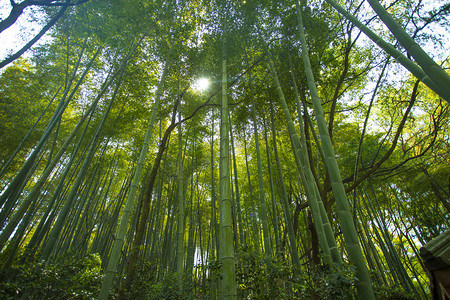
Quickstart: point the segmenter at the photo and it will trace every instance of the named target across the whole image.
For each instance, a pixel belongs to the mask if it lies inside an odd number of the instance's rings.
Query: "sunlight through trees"
[[[329,0],[291,1],[125,1],[121,0],[25,1],[5,3],[0,32],[20,21],[21,14],[37,16],[45,28],[19,52],[0,61],[0,298],[38,299],[428,299],[442,291],[434,283],[450,264],[443,255],[441,268],[429,263],[440,253],[433,246],[447,247],[450,206],[449,106],[448,5],[444,0],[380,2],[376,0],[346,2]]]

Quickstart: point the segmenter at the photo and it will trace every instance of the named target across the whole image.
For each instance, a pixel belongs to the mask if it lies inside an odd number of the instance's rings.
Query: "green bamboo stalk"
[[[110,145],[111,136],[109,136],[104,145],[98,160],[97,165],[94,169],[94,174],[91,176],[92,180],[88,181],[90,186],[95,180],[95,187],[87,187],[87,196],[88,198],[86,206],[83,210],[83,214],[80,221],[77,225],[76,231],[69,240],[68,250],[66,251],[72,250],[77,253],[82,257],[87,254],[89,244],[91,235],[93,232],[96,224],[100,223],[101,214],[96,212],[103,212],[114,176],[111,176],[116,168],[114,165],[116,153],[113,158],[109,163],[106,172],[102,172],[104,162],[103,157]],[[119,112],[119,115],[116,119],[112,128],[114,128],[121,114]],[[95,175],[100,174],[100,177]]]
[[[106,172],[103,172],[103,156],[109,145],[110,138],[108,138],[103,147],[97,165],[94,169],[94,174],[90,177],[93,179],[89,181],[89,184],[93,183],[95,178],[95,186],[86,188],[88,192],[87,199],[87,203],[83,210],[83,214],[80,221],[76,225],[76,232],[72,235],[68,249],[73,250],[83,255],[83,249],[88,238],[91,234],[94,226],[97,222],[98,214],[93,213],[99,204],[103,205],[104,200],[103,193],[107,189],[106,186],[108,182],[108,178],[111,174],[112,168],[112,161],[108,166]],[[97,194],[98,190],[101,193]]]
[[[55,126],[62,115],[65,109],[73,97],[91,68],[95,60],[100,53],[102,48],[100,47],[88,63],[84,71],[69,96],[67,97],[69,90],[67,89],[61,99],[55,112],[45,130],[38,143],[20,170],[0,197],[0,206],[3,206],[0,216],[0,228],[3,227],[6,216],[11,211],[19,196],[22,192],[29,176],[30,170],[35,163],[35,161]],[[80,63],[82,55],[80,55],[77,65]],[[75,77],[76,69],[72,77]]]
[[[444,94],[443,98],[450,102],[450,76],[420,47],[383,7],[377,0],[367,0],[379,17],[392,33],[399,42],[405,49],[415,60],[434,83]]]
[[[231,165],[232,161],[232,155],[230,158],[230,189],[232,204],[232,225],[233,231],[234,247],[236,252],[238,252],[240,247],[239,241],[239,237],[237,221],[237,209],[234,190],[234,186],[232,180],[234,176],[233,171],[233,169]],[[231,117],[229,114],[229,124],[231,124]],[[230,134],[231,136],[231,131],[232,125],[229,126],[230,130]]]
[[[373,269],[377,269],[382,282],[385,285],[389,285],[386,276],[385,267],[380,260],[378,252],[372,240],[371,235],[372,235],[369,230],[368,225],[369,222],[367,218],[363,215],[362,211],[361,206],[358,206],[357,208],[359,212],[359,215],[361,219],[361,222],[363,230],[363,234],[360,235],[362,236],[366,236],[367,238],[368,250],[369,248],[370,253],[373,257],[375,262],[375,266],[377,266]]]
[[[49,260],[52,251],[54,250],[67,216],[70,211],[77,196],[78,190],[85,177],[85,176],[94,156],[98,142],[101,136],[101,133],[108,117],[113,104],[114,103],[119,89],[126,64],[130,56],[127,56],[124,61],[121,68],[119,69],[120,75],[119,79],[107,108],[102,118],[95,131],[90,143],[88,151],[70,192],[62,209],[59,214],[57,219],[50,233],[50,236],[42,252],[41,259],[45,261]],[[107,86],[104,86],[102,90],[101,95],[106,91]]]
[[[251,114],[253,126],[255,145],[257,160],[258,178],[260,201],[260,217],[262,225],[263,230],[264,252],[266,256],[271,257],[272,255],[272,251],[270,243],[268,222],[267,219],[267,212],[265,196],[263,176],[262,175],[262,167],[260,149],[259,138],[257,126],[256,112],[254,100],[254,92],[251,74],[249,70],[249,79],[251,98]]]
[[[267,130],[267,126],[265,118],[263,116],[264,133],[264,137],[266,149],[266,153],[268,170],[269,179],[271,194],[272,215],[273,217],[273,228],[274,232],[276,249],[275,249],[277,254],[279,253],[281,249],[280,248],[281,244],[279,235],[278,212],[275,196],[274,189],[274,183],[273,179],[271,163],[269,147]]]
[[[230,196],[229,147],[229,112],[227,94],[227,63],[225,51],[225,36],[223,40],[222,78],[222,98],[220,136],[220,160],[219,164],[220,174],[220,200],[219,204],[220,216],[219,257],[219,261],[221,264],[219,283],[219,299],[236,299],[237,295],[235,273],[235,263],[233,241],[232,214],[232,200]]]
[[[27,140],[28,138],[34,130],[37,125],[50,107],[53,102],[56,98],[60,91],[63,86],[64,85],[61,85],[56,92],[46,107],[42,112],[31,128],[28,131],[19,144],[16,148],[14,152],[9,158],[7,162],[3,165],[1,170],[0,173],[0,179],[2,178],[11,163],[14,159],[15,157],[22,148],[24,144]]]
[[[280,198],[283,209],[284,218],[287,229],[289,241],[291,257],[294,269],[293,272],[297,279],[300,275],[301,268],[300,261],[298,254],[298,250],[297,243],[293,227],[289,204],[287,198],[287,194],[278,153],[277,141],[276,134],[274,126],[274,115],[272,106],[271,105],[272,138],[273,142],[274,156],[276,164],[278,175],[279,184],[280,190]]]
[[[367,126],[369,118],[373,103],[377,94],[378,89],[381,83],[382,78],[384,77],[384,73],[388,65],[390,56],[388,57],[385,62],[382,69],[377,81],[371,97],[365,117],[359,140],[357,153],[355,161],[354,169],[353,181],[356,182],[358,176],[359,166],[362,148],[363,141]],[[353,201],[352,208],[356,220],[357,204],[357,198],[356,193],[357,189],[355,187],[353,195]]]
[[[400,239],[400,243],[405,256],[407,261],[408,261],[409,265],[407,265],[415,278],[417,282],[422,293],[421,297],[427,298],[427,294],[422,284],[424,280],[420,280],[419,277],[416,266],[413,265],[411,256],[408,253],[403,243],[401,236],[405,237],[410,247],[414,253],[414,257],[417,259],[423,270],[424,274],[426,274],[426,269],[421,258],[419,251],[409,235],[407,227],[402,217],[394,218],[395,214],[391,207],[388,207],[389,215],[391,216],[392,220],[396,227],[399,231]],[[413,288],[416,292],[417,297],[419,295],[416,289],[414,284],[411,282]],[[399,218],[404,228],[400,228],[398,221]]]
[[[177,243],[177,280],[178,288],[181,295],[183,292],[183,274],[184,268],[183,264],[184,260],[184,244],[185,222],[184,218],[185,216],[185,201],[183,183],[183,164],[182,141],[181,112],[179,112],[178,140],[178,204],[178,208],[177,221],[178,229],[177,236],[178,234]]]
[[[153,236],[159,233],[153,230],[154,226],[154,222],[158,213],[155,211],[156,207],[156,203],[152,203],[149,215],[149,219],[150,219],[147,225],[146,234],[146,236],[144,240],[143,257],[147,257],[152,245],[151,243],[153,239]],[[158,184],[158,179],[157,177],[155,184],[156,186],[156,193],[159,193],[159,189],[158,185],[156,185],[157,182]]]
[[[60,165],[56,171],[54,176],[52,177],[51,182],[55,181],[59,182],[53,193],[51,200],[47,200],[46,203],[47,208],[44,213],[41,217],[37,227],[35,229],[26,247],[24,255],[21,257],[23,258],[29,254],[33,253],[36,244],[40,242],[40,236],[45,223],[52,210],[54,207],[59,194],[55,195],[58,191],[58,187],[61,183],[60,179],[62,175],[61,170],[66,166]],[[55,179],[58,178],[58,180]]]
[[[356,285],[360,299],[375,299],[370,277],[368,271],[359,243],[358,235],[355,227],[347,198],[331,141],[329,136],[326,122],[312,71],[311,64],[309,58],[308,49],[304,33],[302,18],[301,14],[300,5],[297,0],[296,5],[298,24],[298,28],[299,38],[301,43],[302,53],[308,85],[311,93],[314,109],[316,115],[320,137],[322,142],[322,146],[326,157],[326,165],[330,176],[331,184],[337,204],[337,212],[340,222],[346,245],[347,252],[351,261],[354,263],[357,268],[356,275],[359,280]]]
[[[20,206],[15,213],[10,219],[8,223],[0,235],[0,249],[2,249],[4,245],[28,209],[30,205],[38,199],[42,188],[56,165],[69,146],[73,138],[74,138],[88,116],[90,117],[80,138],[82,140],[88,128],[94,109],[99,101],[94,101],[84,114],[51,162],[45,169],[35,184],[26,198],[22,202]],[[59,184],[50,202],[49,208],[51,208],[58,197],[60,191],[63,187],[65,179],[75,159],[77,153],[82,143],[77,143],[63,174],[61,176],[59,180]],[[41,221],[45,221],[50,211],[48,208]],[[30,240],[30,247],[34,247],[34,239]],[[37,230],[33,236],[37,237],[40,230]],[[45,224],[41,222],[38,227],[38,229]]]
[[[178,204],[177,201],[173,201],[175,202],[175,205],[173,213],[172,213],[170,225],[168,237],[168,242],[166,246],[165,252],[167,253],[166,260],[167,268],[167,272],[172,273],[176,272],[176,246],[177,238],[176,233],[177,235],[176,218],[176,212],[178,208]],[[176,200],[176,196],[174,196],[174,200],[175,200]]]
[[[401,198],[400,200],[398,196],[395,192],[391,186],[390,188],[391,192],[394,196],[398,205],[399,205],[401,211],[406,211],[407,209],[402,203]],[[427,244],[423,238],[422,234],[419,233],[416,227],[417,226],[412,226],[412,228],[415,234],[415,238],[417,238],[419,242],[423,245]],[[414,222],[411,222],[411,220],[408,221],[412,224],[414,224]]]
[[[162,269],[162,272],[158,274],[158,278],[163,275],[168,266],[168,257],[170,254],[169,247],[172,248],[170,245],[170,240],[173,223],[174,215],[174,210],[176,209],[176,205],[172,203],[174,196],[176,184],[172,184],[172,189],[171,187],[170,194],[168,191],[168,202],[167,204],[168,210],[165,224],[163,241],[161,247],[161,252],[160,269]]]
[[[432,90],[448,102],[450,102],[450,94],[448,91],[449,83],[447,83],[447,91],[443,89],[441,85],[436,84],[428,73],[424,72],[425,69],[421,64],[422,68],[418,66],[399,51],[395,49],[392,45],[386,42],[380,37],[359,21],[342,7],[333,0],[324,0],[329,4],[334,7],[337,11],[350,21],[364,33],[383,50],[394,58],[404,67],[409,71],[418,79],[426,85]],[[435,64],[433,60],[433,64],[430,67]],[[436,73],[439,73],[438,69]],[[439,69],[441,68],[437,66]]]
[[[166,129],[160,142],[156,156],[148,179],[146,183],[145,195],[139,205],[142,209],[140,210],[136,228],[136,232],[134,236],[132,250],[129,256],[127,272],[129,276],[127,278],[127,285],[130,285],[134,278],[136,268],[139,255],[141,255],[144,243],[144,238],[150,209],[154,186],[161,161],[172,131],[180,124],[176,122],[176,118],[177,108],[181,100],[181,96],[175,101],[170,124]],[[170,258],[176,257],[175,254],[170,256]],[[170,248],[171,252],[174,249]]]
[[[56,258],[62,254],[67,253],[69,249],[73,249],[73,244],[77,242],[82,238],[83,221],[88,208],[89,202],[90,204],[89,198],[90,192],[92,188],[97,188],[98,178],[96,178],[96,171],[88,177],[86,176],[86,180],[83,187],[79,190],[83,191],[77,197],[77,201],[74,205],[69,213],[69,216],[67,217],[63,227],[64,228],[59,238],[59,243],[58,247],[56,251],[54,251]],[[77,254],[81,255],[81,251],[77,251]]]
[[[151,259],[156,261],[160,254],[156,252],[160,243],[161,238],[162,234],[161,234],[163,227],[160,220],[163,216],[161,216],[162,210],[161,212],[162,198],[163,186],[166,172],[165,171],[166,167],[167,155],[168,152],[166,152],[162,163],[162,167],[160,172],[158,172],[158,180],[159,182],[157,192],[156,202],[155,209],[156,215],[153,230],[153,239],[151,247],[149,256]]]
[[[125,181],[124,179],[121,189],[118,194],[116,203],[114,203],[114,207],[112,207],[112,213],[110,218],[108,214],[105,223],[105,230],[102,236],[102,240],[98,243],[100,244],[98,253],[100,253],[101,257],[104,262],[103,267],[107,267],[105,265],[107,257],[110,248],[113,242],[113,236],[112,232],[113,232],[119,219],[119,214],[122,206],[125,200],[127,193],[130,190],[132,177],[131,174]]]
[[[24,216],[13,237],[9,242],[8,245],[4,251],[4,253],[8,253],[9,257],[6,263],[3,267],[6,269],[11,265],[18,250],[19,250],[19,246],[24,237],[26,229],[28,228],[31,220],[35,215],[37,211],[37,209],[41,206],[43,201],[44,201],[44,197],[38,201],[34,202],[29,208],[27,212]]]
[[[100,292],[98,298],[100,300],[107,300],[119,263],[123,244],[131,213],[134,203],[146,155],[147,155],[151,138],[153,127],[160,104],[160,100],[162,96],[163,88],[168,67],[168,63],[166,63],[162,72],[156,93],[155,100],[149,120],[143,143],[135,170],[129,193],[123,211],[119,226],[116,232],[115,239],[108,263]]]
[[[194,186],[194,172],[193,171],[190,177],[190,181],[189,212],[189,219],[188,240],[185,269],[184,271],[186,275],[186,283],[189,287],[193,282],[193,273],[195,250],[195,242],[197,229],[195,225],[194,214],[194,202],[194,193],[195,195],[194,187],[196,188],[197,192],[197,215],[198,225],[199,227],[201,222],[199,214],[200,214],[199,207],[200,198],[198,192],[199,180],[198,178],[199,176],[197,172],[196,177],[196,181]],[[196,163],[197,157],[195,157],[195,141],[193,139],[191,149],[191,169],[194,165]]]
[[[317,199],[318,206],[320,213],[323,229],[327,242],[332,261],[335,263],[342,263],[342,258],[338,248],[332,227],[324,206],[317,184],[316,180],[315,180],[307,153],[306,137],[305,132],[304,119],[303,121],[301,106],[299,94],[295,76],[293,70],[291,60],[290,60],[291,73],[293,80],[294,95],[296,100],[299,123],[301,138],[300,140],[302,145],[303,151],[299,152],[302,157],[302,162],[305,167],[307,176],[314,194],[314,199]],[[317,145],[320,145],[311,121],[310,127]],[[325,156],[322,148],[318,146],[320,155],[325,164]],[[307,109],[304,102],[305,114],[310,121],[309,117],[307,113]]]
[[[377,221],[383,237],[390,254],[392,256],[396,270],[397,270],[405,288],[409,292],[415,292],[416,296],[419,296],[406,270],[404,265],[400,259],[398,252],[395,248],[390,235],[396,233],[388,229],[388,224],[386,224],[386,219],[392,218],[392,213],[387,216],[382,214],[383,210],[381,208],[375,193],[371,184],[370,183],[370,187],[374,196],[375,201],[370,201],[369,203],[371,207]],[[372,202],[375,202],[376,206],[376,210],[372,207]],[[383,195],[387,201],[388,205],[390,204],[385,194],[383,192]],[[395,229],[399,229],[397,226]],[[395,220],[393,223],[395,224]]]
[[[366,258],[370,270],[374,270],[378,269],[373,259],[373,257],[368,241],[366,240],[371,237],[365,233],[365,230],[364,233],[359,234],[360,242]],[[362,224],[367,221],[361,216],[359,206],[354,209],[358,209],[358,213],[360,216],[361,224]],[[378,276],[374,276],[371,278],[379,284],[383,284]],[[360,228],[364,226],[357,223],[356,225],[358,230],[364,230]]]
[[[209,252],[210,254],[210,263],[215,263],[217,255],[216,256],[218,246],[217,239],[217,234],[216,205],[215,182],[214,168],[215,164],[214,146],[214,124],[215,122],[213,110],[211,113],[212,117],[211,124],[210,153],[210,157],[211,169],[210,167],[211,175],[211,211],[210,232],[211,248]],[[216,300],[217,292],[217,288],[218,282],[217,277],[213,271],[210,277],[211,277],[211,282],[210,286],[211,290],[211,298]]]
[[[260,250],[260,242],[259,227],[256,220],[256,210],[255,205],[253,199],[253,190],[250,177],[249,165],[248,161],[247,148],[247,144],[245,131],[244,130],[242,137],[243,135],[244,147],[244,152],[247,174],[248,186],[250,203],[251,205],[251,211],[250,216],[253,228],[253,236],[254,242],[255,252],[259,254]]]
[[[65,109],[75,93],[78,89],[91,67],[98,54],[100,53],[101,48],[94,55],[87,65],[85,69],[71,93],[69,94],[70,89],[72,85],[81,62],[86,46],[87,40],[86,38],[71,77],[57,106],[38,143],[33,150],[18,173],[11,182],[8,187],[3,193],[0,198],[0,207],[8,200],[2,210],[2,214],[10,209],[7,202],[12,203],[16,201],[23,189],[20,188],[28,174],[30,169],[34,163],[40,151],[47,141],[54,128],[58,123]],[[1,220],[0,225],[1,227],[3,224],[3,220]]]
[[[105,211],[109,211],[110,208],[114,202],[110,200],[107,208],[106,205],[108,199],[113,199],[110,193],[110,189],[115,178],[114,176],[111,176],[116,170],[117,165],[112,166],[117,161],[114,159],[112,159],[108,174],[105,178],[105,183],[108,182],[108,186],[106,187],[106,191],[103,196],[101,201],[98,206],[94,208],[97,213],[93,224],[98,224],[96,230],[95,235],[89,248],[89,253],[98,253],[98,247],[103,227],[102,221],[104,220],[104,215]],[[86,249],[86,253],[88,253],[88,249]],[[95,226],[97,225],[92,225]]]
[[[242,245],[246,244],[246,242],[244,236],[244,226],[242,218],[241,206],[240,201],[241,203],[240,195],[238,179],[237,165],[235,152],[234,141],[234,137],[233,133],[232,126],[230,126],[230,132],[231,146],[232,154],[234,182],[235,192],[236,212],[238,225],[239,239],[238,245]]]
[[[386,241],[382,235],[382,233],[380,236],[379,227],[381,231],[381,226],[379,222],[378,217],[374,214],[374,210],[367,193],[364,189],[363,191],[368,201],[363,197],[363,202],[366,208],[367,213],[372,224],[372,230],[374,234],[375,232],[376,239],[385,259],[391,274],[393,280],[395,285],[403,285],[402,278],[401,273],[400,275],[396,266],[395,258],[393,256],[390,252]]]
[[[290,114],[285,97],[278,79],[274,64],[272,59],[265,44],[264,46],[269,66],[275,86],[276,86],[279,98],[286,120],[291,144],[294,151],[294,156],[299,176],[307,194],[308,203],[312,212],[314,220],[314,224],[320,244],[323,255],[323,259],[325,263],[330,264],[332,263],[329,246],[324,231],[323,223],[320,211],[318,196],[318,194],[313,191],[318,187],[313,187],[316,183],[310,168],[308,159],[306,155],[306,149],[303,148],[295,128],[294,123]],[[263,43],[265,42],[261,39]]]
[[[62,182],[63,189],[60,195],[53,195],[56,199],[54,207],[51,211],[51,213],[43,225],[41,231],[37,233],[37,242],[36,246],[41,244],[44,245],[48,239],[50,230],[51,230],[54,219],[56,218],[61,206],[62,206],[70,190],[70,183],[73,182],[74,178],[76,174],[76,170],[78,169],[79,164],[81,164],[81,160],[78,160],[78,164],[75,167],[73,173],[67,181],[67,183],[65,186]],[[32,249],[35,250],[37,249]]]

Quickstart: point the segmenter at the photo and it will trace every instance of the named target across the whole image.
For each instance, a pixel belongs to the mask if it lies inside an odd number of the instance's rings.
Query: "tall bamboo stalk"
[[[398,41],[415,60],[443,94],[443,98],[450,103],[450,77],[408,34],[383,7],[378,0],[367,0],[371,6],[383,22],[389,29]]]
[[[308,203],[312,212],[314,220],[314,224],[320,244],[323,255],[323,259],[325,263],[332,264],[329,246],[325,234],[318,199],[318,194],[313,190],[317,189],[313,186],[316,184],[306,155],[306,149],[303,148],[295,128],[294,123],[290,114],[288,106],[277,75],[273,61],[263,40],[262,39],[267,57],[268,63],[279,98],[284,114],[287,123],[287,127],[292,147],[294,151],[294,156],[297,168],[298,174],[304,187],[308,199]]]
[[[177,245],[177,280],[178,288],[181,295],[183,290],[183,274],[184,268],[183,264],[184,260],[184,240],[185,224],[184,220],[185,214],[185,201],[183,183],[183,162],[182,143],[181,112],[179,112],[179,116],[178,137],[178,210],[177,221],[178,229],[177,236],[178,234]]]
[[[57,219],[51,231],[50,236],[43,250],[41,257],[42,260],[48,261],[52,252],[55,248],[56,243],[60,235],[63,225],[70,210],[71,210],[76,197],[77,197],[78,189],[85,178],[86,173],[94,156],[96,148],[100,139],[104,125],[108,117],[120,86],[123,73],[126,69],[122,68],[120,70],[120,77],[117,84],[108,106],[99,124],[98,125],[90,142],[89,149],[69,194],[63,207],[59,214]],[[129,56],[125,60],[123,66],[126,66]]]
[[[220,160],[219,164],[220,172],[220,198],[219,202],[220,220],[219,253],[219,261],[221,264],[219,283],[219,299],[236,299],[237,295],[235,273],[235,264],[233,238],[232,217],[232,201],[230,191],[230,174],[229,165],[230,161],[229,156],[229,112],[227,94],[227,62],[225,49],[226,45],[225,35],[223,38],[222,79],[222,89],[221,100],[222,104],[221,111],[220,140]],[[226,33],[226,22],[224,32]]]
[[[294,96],[296,101],[298,114],[302,149],[304,150],[299,153],[300,157],[305,170],[305,172],[313,193],[313,199],[316,199],[320,213],[321,221],[332,261],[335,263],[342,263],[342,258],[338,248],[332,227],[324,206],[314,175],[312,171],[311,163],[308,157],[304,121],[303,119],[299,94],[293,69],[291,64],[291,73],[293,81]],[[313,126],[310,126],[316,143],[319,144],[315,131]],[[321,158],[325,163],[325,156],[321,147],[318,147]],[[305,115],[309,118],[306,105],[304,104]],[[317,209],[315,205],[311,205],[311,209]],[[325,252],[325,260],[326,262],[328,253]]]
[[[210,253],[210,263],[215,263],[217,258],[217,250],[218,246],[217,237],[216,201],[215,186],[215,175],[214,168],[215,164],[214,145],[214,125],[215,121],[214,117],[214,113],[212,110],[211,115],[212,120],[211,125],[210,150],[210,157],[211,169],[210,167],[211,175],[211,210],[210,233],[211,246]],[[214,273],[210,275],[211,277],[211,297],[216,300],[218,282],[217,277]]]
[[[81,76],[69,95],[69,89],[66,90],[59,103],[52,117],[38,143],[34,148],[32,152],[27,159],[20,170],[0,197],[0,207],[3,206],[0,215],[0,228],[3,227],[6,217],[12,209],[18,198],[22,192],[29,177],[30,171],[35,163],[37,157],[40,152],[46,143],[51,133],[55,127],[69,103],[73,98],[78,89],[91,69],[92,65],[101,51],[100,47],[90,60]],[[82,52],[76,65],[80,63],[83,54]],[[75,79],[76,70],[75,70],[71,80]]]
[[[359,280],[356,284],[360,299],[375,299],[375,297],[367,267],[359,243],[359,238],[353,220],[345,190],[335,156],[331,140],[328,134],[328,130],[323,111],[317,90],[309,58],[308,49],[304,33],[302,17],[299,2],[297,0],[296,5],[298,24],[298,31],[301,44],[302,54],[308,84],[311,94],[323,149],[326,157],[326,165],[330,176],[331,184],[337,204],[337,213],[341,224],[341,228],[345,239],[346,247],[350,260],[354,263],[357,268],[356,275]]]
[[[395,49],[392,45],[386,42],[366,26],[359,21],[342,7],[333,0],[324,0],[329,4],[334,7],[337,11],[350,21],[370,38],[374,42],[387,53],[397,60],[398,62],[432,90],[448,102],[450,102],[450,93],[444,90],[441,85],[436,84],[421,67],[418,66],[408,58],[399,51]]]
[[[272,213],[273,219],[272,226],[274,231],[275,241],[275,250],[277,254],[281,251],[280,247],[281,245],[279,233],[278,215],[278,211],[275,196],[274,187],[274,183],[271,164],[272,164],[270,156],[269,145],[268,141],[267,126],[265,118],[263,116],[264,133],[264,137],[266,149],[266,152],[268,171],[271,194],[271,199]]]
[[[301,269],[299,256],[298,255],[298,250],[297,243],[292,222],[292,219],[289,204],[287,198],[287,194],[278,153],[277,140],[274,125],[273,108],[271,107],[272,136],[274,153],[278,175],[279,184],[280,190],[280,200],[283,208],[283,212],[285,221],[285,225],[287,228],[288,235],[290,248],[290,252],[293,265],[293,271],[294,275],[298,277]]]
[[[248,187],[249,193],[249,197],[251,209],[249,216],[251,219],[251,221],[253,229],[254,251],[257,253],[261,252],[260,251],[260,242],[259,227],[256,218],[256,210],[253,198],[253,190],[250,175],[249,165],[247,151],[247,146],[246,135],[244,131],[243,133],[244,147],[244,153],[247,173]]]
[[[115,239],[108,263],[100,292],[98,298],[100,300],[107,300],[117,269],[119,263],[124,240],[135,199],[141,176],[142,171],[146,156],[147,155],[151,138],[153,127],[160,104],[160,100],[162,96],[163,88],[169,63],[166,63],[162,72],[156,93],[155,100],[149,120],[143,143],[135,170],[129,193],[123,211],[119,226],[116,232]]]
[[[238,226],[239,238],[238,245],[242,245],[246,244],[246,242],[244,236],[244,224],[242,219],[241,204],[239,185],[238,179],[237,164],[235,152],[234,136],[233,133],[232,126],[230,126],[230,130],[231,148],[232,152],[233,170],[235,192],[236,214]]]
[[[249,70],[249,78],[251,97],[251,114],[253,126],[253,133],[255,141],[255,147],[257,159],[258,181],[259,186],[260,204],[260,217],[262,225],[263,230],[264,252],[265,256],[272,257],[272,251],[270,243],[268,222],[267,219],[267,212],[265,196],[263,176],[262,175],[262,166],[261,159],[259,138],[257,124],[255,103],[254,102],[254,92],[251,74]]]

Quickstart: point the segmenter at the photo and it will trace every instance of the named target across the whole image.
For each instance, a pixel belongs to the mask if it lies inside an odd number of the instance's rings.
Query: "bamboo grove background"
[[[6,57],[0,64],[0,190],[1,296],[89,299],[130,298],[147,299],[234,299],[239,298],[322,299],[431,298],[429,278],[418,249],[448,228],[450,207],[449,124],[450,85],[448,51],[449,7],[444,1],[406,0],[380,3],[376,0],[343,2],[325,1],[91,1],[12,2],[11,15],[21,15],[26,7],[34,7],[45,25],[46,41],[34,46],[21,58],[21,51]],[[204,92],[193,88],[194,81],[201,77],[210,79],[209,87]],[[4,17],[0,22],[0,31],[4,31],[16,21]]]

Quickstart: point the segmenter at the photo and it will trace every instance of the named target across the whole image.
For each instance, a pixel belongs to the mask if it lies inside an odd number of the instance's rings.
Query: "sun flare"
[[[209,86],[209,80],[206,78],[200,78],[196,80],[193,85],[193,89],[199,92],[205,91]]]

